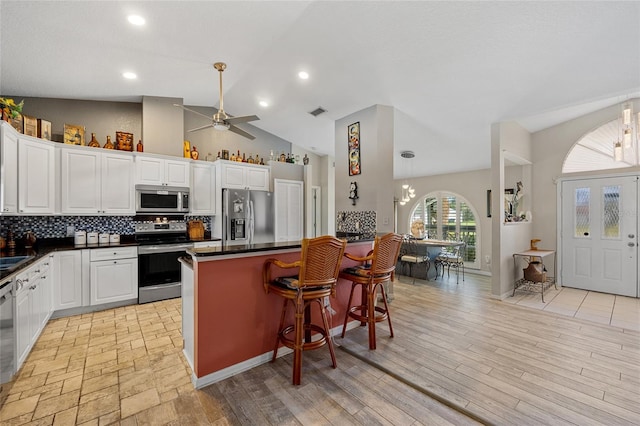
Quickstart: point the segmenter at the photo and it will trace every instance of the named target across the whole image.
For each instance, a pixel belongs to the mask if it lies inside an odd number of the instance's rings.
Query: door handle
[[[628,245],[630,247],[634,247],[635,245],[635,243],[633,242],[629,242]]]

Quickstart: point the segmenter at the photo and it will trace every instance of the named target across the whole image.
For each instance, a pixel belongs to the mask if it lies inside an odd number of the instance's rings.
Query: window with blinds
[[[463,197],[451,193],[439,192],[426,195],[416,206],[409,217],[409,230],[415,221],[420,221],[424,223],[426,238],[449,240],[460,240],[465,241],[466,247],[463,254],[465,263],[468,267],[480,267],[476,246],[478,233],[476,216],[469,204]]]

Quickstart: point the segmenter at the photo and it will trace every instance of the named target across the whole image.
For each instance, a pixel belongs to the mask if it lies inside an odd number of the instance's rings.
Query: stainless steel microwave
[[[152,185],[136,185],[136,213],[189,213],[189,188],[183,187],[151,186]]]

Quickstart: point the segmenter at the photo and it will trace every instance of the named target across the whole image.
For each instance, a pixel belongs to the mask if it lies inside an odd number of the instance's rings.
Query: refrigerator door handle
[[[250,198],[248,202],[249,210],[248,218],[249,220],[248,228],[249,237],[248,242],[249,244],[253,244],[254,236],[254,209],[253,202]]]

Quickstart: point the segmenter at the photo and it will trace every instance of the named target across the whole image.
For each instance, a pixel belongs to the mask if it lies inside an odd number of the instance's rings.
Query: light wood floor
[[[348,331],[346,339],[336,338],[338,369],[332,369],[326,348],[304,353],[302,386],[291,386],[291,354],[196,392],[189,381],[190,371],[181,354],[180,300],[165,301],[50,321],[25,364],[0,414],[1,425],[26,424],[40,425],[103,424],[141,425],[242,424],[268,425],[293,424],[394,424],[398,425],[473,424],[477,422],[428,396],[442,397],[486,423],[517,425],[538,424],[614,425],[621,424],[640,424],[640,332],[489,299],[489,279],[468,274],[465,282],[455,285],[455,278],[412,284],[405,276],[395,283],[392,316],[396,338],[389,338],[386,324],[378,323],[378,350],[369,352],[365,327]]]

